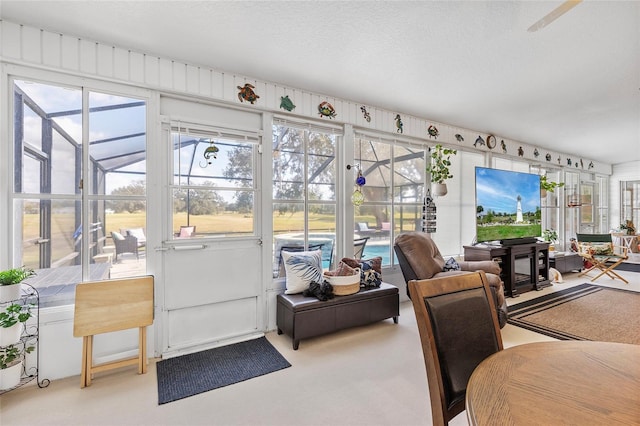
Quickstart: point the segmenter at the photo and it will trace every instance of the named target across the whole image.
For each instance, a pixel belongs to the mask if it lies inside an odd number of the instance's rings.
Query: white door
[[[197,104],[165,97],[161,102],[162,116],[168,118],[163,126],[162,139],[168,143],[168,158],[165,211],[165,236],[161,247],[162,261],[158,300],[162,319],[161,353],[166,357],[245,339],[261,333],[265,328],[264,292],[261,278],[263,266],[259,199],[260,201],[259,156],[261,115],[253,113],[231,110],[213,105]]]

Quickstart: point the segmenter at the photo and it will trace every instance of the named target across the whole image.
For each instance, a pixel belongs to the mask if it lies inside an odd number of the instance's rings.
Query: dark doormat
[[[163,404],[243,381],[292,366],[268,341],[264,336],[260,338],[208,350],[159,361],[156,365],[157,371],[158,393],[158,403]]]

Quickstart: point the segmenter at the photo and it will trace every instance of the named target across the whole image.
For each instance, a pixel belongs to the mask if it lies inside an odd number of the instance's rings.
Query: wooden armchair
[[[594,281],[606,274],[606,275],[613,279],[619,279],[628,284],[628,281],[613,270],[623,262],[628,259],[628,247],[617,246],[613,244],[611,234],[577,234],[578,253],[583,259],[591,265],[578,275],[580,276],[585,275],[594,270],[601,272],[590,280]]]

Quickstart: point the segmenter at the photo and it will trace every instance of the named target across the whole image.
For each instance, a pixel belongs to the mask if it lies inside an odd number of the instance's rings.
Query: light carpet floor
[[[293,351],[289,337],[271,332],[266,337],[290,363],[292,367],[267,375],[167,404],[158,406],[154,360],[145,375],[136,375],[135,367],[97,374],[91,387],[81,389],[79,376],[54,381],[45,389],[29,386],[4,394],[0,399],[0,424],[4,426],[17,425],[315,425],[323,426],[350,425],[431,425],[427,383],[419,336],[412,307],[409,303],[402,303],[399,325],[387,320],[368,326],[347,330],[330,335],[301,341],[299,350]],[[505,347],[536,341],[554,340],[548,337],[507,324],[501,331]],[[564,274],[565,282],[507,300],[509,305],[589,281],[574,274]],[[622,273],[631,280],[629,285],[608,279],[599,279],[597,284],[640,291],[640,274]],[[452,426],[467,425],[464,411],[451,422]]]

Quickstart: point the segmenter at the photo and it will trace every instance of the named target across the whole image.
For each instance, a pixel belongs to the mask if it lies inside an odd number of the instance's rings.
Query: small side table
[[[550,252],[549,260],[550,266],[562,273],[574,271],[581,271],[583,268],[583,262],[582,258],[579,254],[572,252]]]

